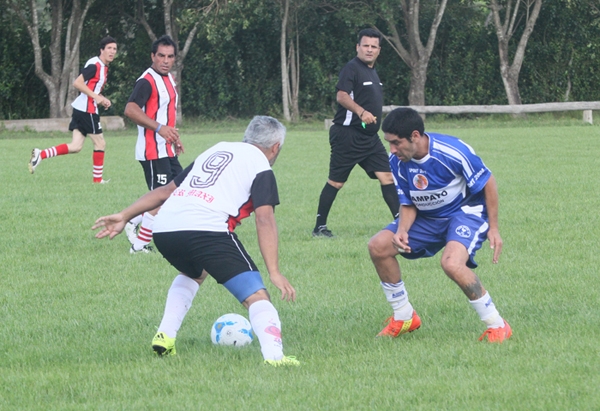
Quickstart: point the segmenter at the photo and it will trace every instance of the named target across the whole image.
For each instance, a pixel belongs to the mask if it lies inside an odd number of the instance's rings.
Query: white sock
[[[140,224],[141,223],[143,218],[143,214],[141,214],[135,217],[130,220],[129,221],[136,226]]]
[[[390,304],[394,312],[394,319],[403,321],[410,320],[412,317],[414,310],[408,299],[408,295],[403,281],[395,284],[382,282],[380,282],[387,300]]]
[[[174,280],[168,292],[164,313],[158,332],[164,332],[171,338],[175,338],[184,318],[192,305],[192,302],[199,288],[199,284],[194,280],[180,273]]]
[[[281,323],[276,309],[270,301],[266,300],[261,300],[252,304],[249,308],[249,319],[254,333],[257,337],[261,347],[261,351],[265,360],[279,360],[283,358],[283,351],[281,333]]]
[[[152,238],[153,226],[154,220],[154,216],[149,213],[143,213],[142,223],[139,229],[137,238],[134,242],[133,246],[134,250],[140,250],[151,242]]]
[[[476,300],[470,301],[470,303],[480,317],[481,320],[486,324],[488,328],[499,328],[504,326],[504,321],[497,310],[488,292],[484,296]]]

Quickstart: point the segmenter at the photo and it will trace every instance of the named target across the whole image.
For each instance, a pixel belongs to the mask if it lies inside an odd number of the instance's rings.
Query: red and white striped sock
[[[43,159],[51,158],[56,156],[65,155],[69,153],[68,145],[66,144],[62,144],[52,147],[48,148],[42,151],[40,157]]]
[[[103,175],[104,151],[96,150],[93,153],[93,182],[98,183],[102,181]]]
[[[143,215],[142,222],[139,229],[137,238],[134,242],[133,247],[134,250],[140,250],[151,242],[152,238],[153,225],[154,221],[154,216],[149,213],[144,213]]]

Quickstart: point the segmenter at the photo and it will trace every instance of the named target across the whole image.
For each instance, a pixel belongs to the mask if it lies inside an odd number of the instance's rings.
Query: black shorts
[[[191,278],[199,278],[205,269],[218,283],[222,284],[239,274],[249,271],[258,271],[258,269],[238,239],[235,233],[225,232],[190,231],[179,231],[175,232],[167,232],[153,233],[154,244],[166,260],[178,270]]]
[[[334,124],[330,127],[329,135],[331,150],[329,176],[329,180],[342,183],[346,182],[354,166],[358,164],[367,174],[372,179],[376,178],[375,172],[391,172],[389,164],[388,154],[378,135],[368,136],[358,131],[351,127]]]
[[[183,171],[182,167],[179,162],[178,157],[166,157],[155,160],[150,160],[140,161],[144,171],[145,177],[149,190],[152,190],[158,187],[167,185],[171,181],[179,174]]]
[[[73,109],[72,117],[69,126],[69,131],[78,130],[85,136],[87,136],[87,134],[91,134],[95,135],[103,133],[100,121],[99,115],[95,113],[88,113]]]

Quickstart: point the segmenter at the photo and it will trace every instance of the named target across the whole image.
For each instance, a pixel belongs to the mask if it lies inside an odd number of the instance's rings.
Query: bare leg
[[[454,281],[462,290],[469,300],[475,300],[481,298],[486,292],[477,275],[470,269],[466,266],[469,256],[465,247],[461,243],[454,241],[450,241],[446,246],[442,255],[441,264],[442,268],[448,277]]]
[[[386,230],[382,230],[370,239],[368,246],[370,256],[381,281],[389,283],[399,283],[401,280],[401,271],[396,256],[399,253],[392,243],[393,232]]]

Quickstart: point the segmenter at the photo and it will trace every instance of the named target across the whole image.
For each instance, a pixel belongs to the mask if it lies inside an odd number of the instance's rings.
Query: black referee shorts
[[[166,260],[178,270],[192,278],[199,278],[205,269],[218,283],[222,284],[239,274],[249,271],[259,271],[255,264],[238,239],[235,233],[225,232],[191,231],[179,231],[175,232],[167,232],[153,233],[154,244]]]
[[[390,172],[388,155],[386,150],[377,134],[370,136],[364,134],[352,127],[333,124],[330,129],[329,133],[329,137],[331,149],[329,175],[329,180],[342,183],[346,182],[354,166],[358,164],[367,174],[372,179],[376,178],[375,172]]]

